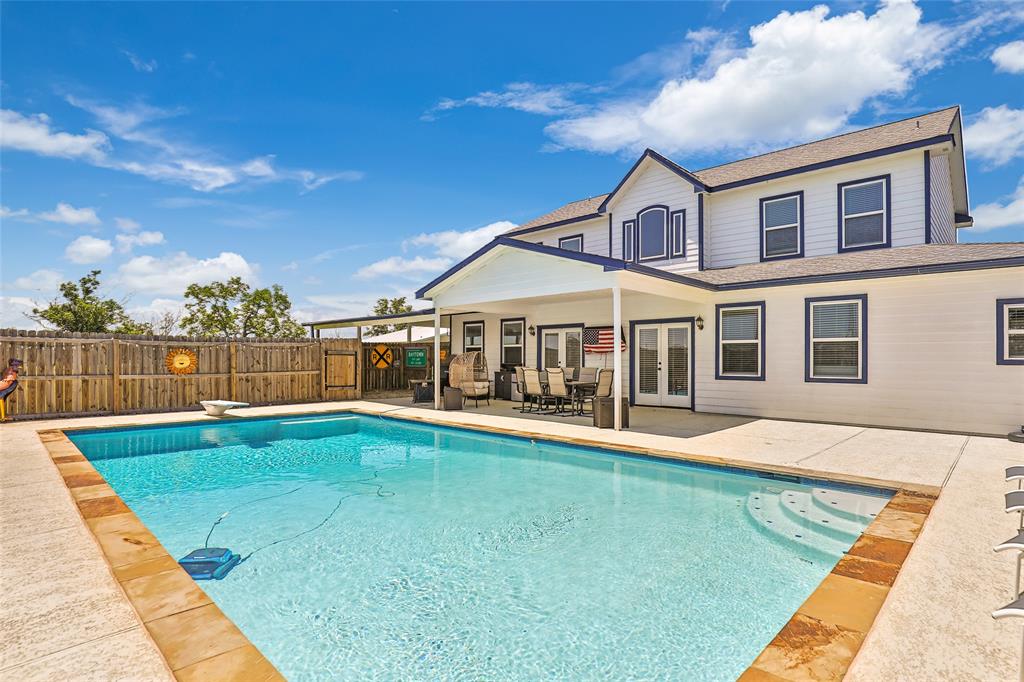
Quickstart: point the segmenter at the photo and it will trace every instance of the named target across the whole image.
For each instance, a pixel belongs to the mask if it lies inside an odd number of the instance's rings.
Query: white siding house
[[[1024,244],[957,244],[957,229],[971,226],[959,109],[952,108],[711,168],[692,172],[648,149],[610,193],[575,201],[508,232],[420,289],[416,296],[432,302],[435,324],[450,326],[452,353],[482,348],[491,369],[522,363],[537,368],[595,366],[616,371],[621,394],[633,403],[755,416],[982,433],[1004,433],[1024,423]],[[583,354],[583,330],[611,327],[617,319],[626,348],[620,353]],[[502,322],[525,331],[521,345],[503,346]]]

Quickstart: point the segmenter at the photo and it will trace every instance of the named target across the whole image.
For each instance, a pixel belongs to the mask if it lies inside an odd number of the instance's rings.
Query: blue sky
[[[11,3],[3,3],[0,47],[2,251],[0,325],[30,326],[22,311],[53,296],[58,282],[101,268],[109,290],[143,320],[178,306],[186,283],[240,275],[257,284],[282,283],[303,319],[362,314],[377,296],[407,294],[499,232],[564,203],[610,190],[647,145],[692,169],[958,103],[964,108],[972,211],[979,226],[959,232],[962,241],[1024,241],[1024,10],[1020,4],[798,3],[461,4]]]

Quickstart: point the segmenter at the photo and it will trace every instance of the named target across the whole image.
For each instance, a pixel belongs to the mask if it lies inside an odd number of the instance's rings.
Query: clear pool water
[[[504,680],[577,679],[733,679],[743,671],[832,567],[870,517],[846,513],[832,518],[836,531],[812,518],[800,526],[797,506],[824,513],[830,490],[718,470],[619,456],[606,452],[353,415],[311,417],[73,433],[71,439],[171,553],[180,557],[201,546],[215,521],[210,546],[228,547],[248,558],[223,581],[198,583],[289,679]],[[763,516],[771,507],[779,526]]]

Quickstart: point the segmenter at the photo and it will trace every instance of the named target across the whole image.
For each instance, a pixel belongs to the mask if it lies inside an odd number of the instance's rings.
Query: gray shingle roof
[[[1024,242],[1004,243],[934,244],[875,249],[857,252],[750,264],[686,273],[687,277],[717,285],[732,285],[790,279],[859,273],[918,267],[925,268],[952,264],[1016,258],[1024,258]]]
[[[785,171],[789,171],[854,155],[873,152],[904,144],[918,142],[950,133],[958,113],[958,106],[945,109],[820,140],[693,172],[690,173],[711,188]],[[572,202],[506,232],[510,235],[529,229],[595,214],[608,193]],[[674,164],[685,171],[684,167]]]

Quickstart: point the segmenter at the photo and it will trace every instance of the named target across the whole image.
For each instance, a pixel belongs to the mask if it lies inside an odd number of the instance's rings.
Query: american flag
[[[584,329],[583,337],[584,352],[594,354],[612,353],[614,349],[614,330],[612,326],[606,327],[589,327]],[[624,351],[626,347],[624,339],[620,333],[620,346]]]

